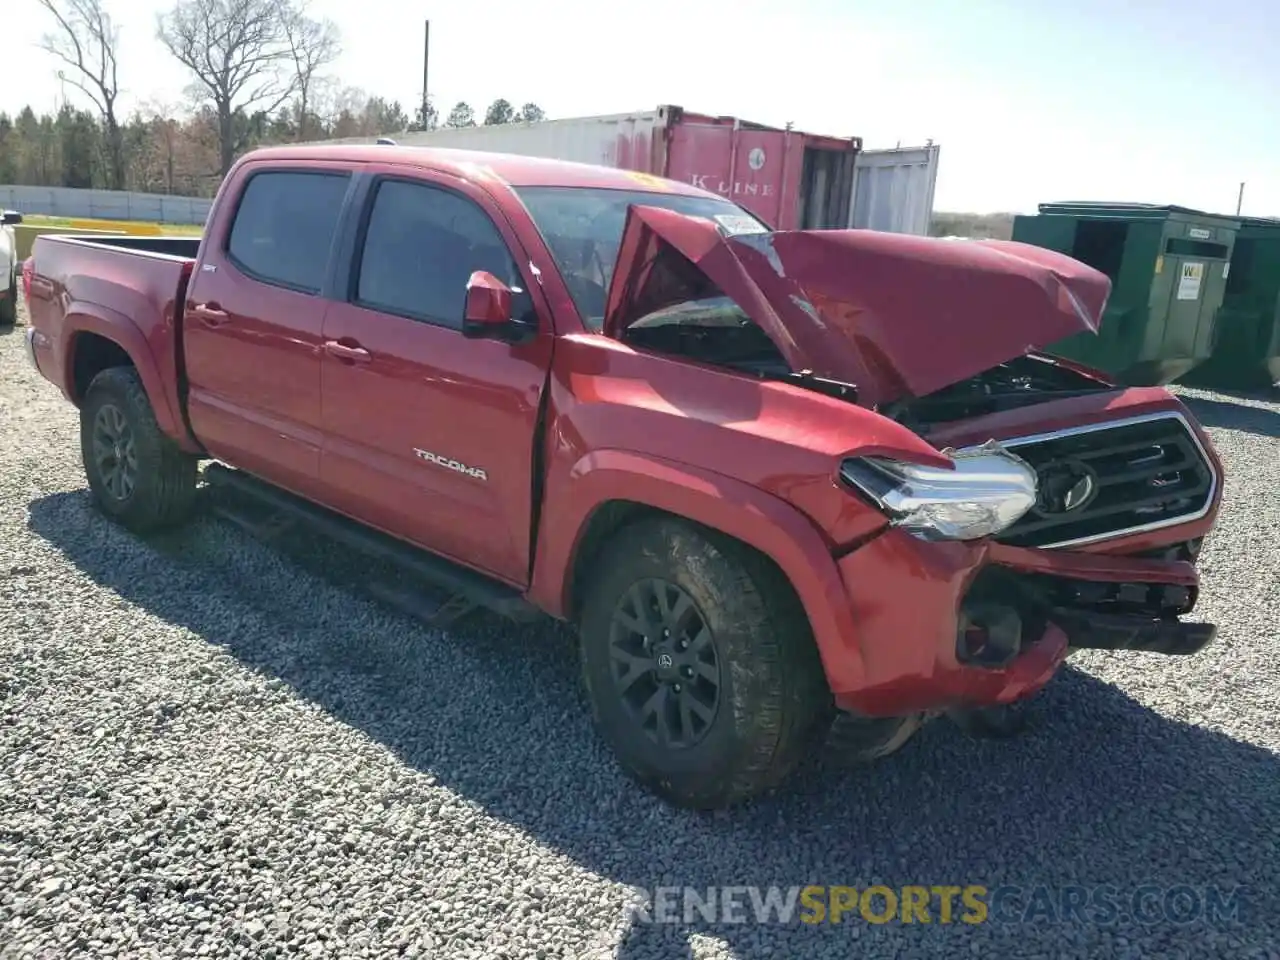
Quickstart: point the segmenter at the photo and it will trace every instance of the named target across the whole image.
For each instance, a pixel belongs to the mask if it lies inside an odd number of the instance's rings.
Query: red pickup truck
[[[39,237],[30,274],[32,362],[80,409],[82,451],[91,492],[102,511],[138,533],[181,522],[193,507],[202,459],[205,476],[431,576],[467,605],[576,623],[586,689],[599,728],[628,772],[670,801],[700,809],[729,804],[776,784],[817,739],[835,729],[846,748],[867,758],[895,749],[929,716],[986,717],[1039,691],[1075,647],[1191,654],[1213,639],[1213,626],[1184,620],[1197,602],[1196,556],[1220,506],[1223,468],[1207,436],[1179,400],[1162,388],[1120,389],[1101,374],[1037,351],[1069,334],[1096,329],[1111,288],[1105,276],[1067,257],[1015,243],[940,240],[860,231],[774,231],[725,198],[643,174],[539,159],[375,145],[265,149],[245,156],[223,182],[201,239]]]

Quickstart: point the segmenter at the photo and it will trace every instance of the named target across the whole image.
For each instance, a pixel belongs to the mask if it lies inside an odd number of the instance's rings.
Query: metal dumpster
[[[1280,219],[1245,218],[1236,239],[1223,304],[1219,314],[1215,347],[1210,358],[1187,376],[1185,382],[1196,385],[1241,390],[1264,389],[1280,382]]]
[[[1040,204],[1038,215],[1015,217],[1012,239],[1063,252],[1096,268],[1111,278],[1113,288],[1099,334],[1074,336],[1050,347],[1049,351],[1103,369],[1127,385],[1169,384],[1209,358],[1215,342],[1215,324],[1230,271],[1229,265],[1240,220],[1181,207],[1118,203],[1074,202]]]

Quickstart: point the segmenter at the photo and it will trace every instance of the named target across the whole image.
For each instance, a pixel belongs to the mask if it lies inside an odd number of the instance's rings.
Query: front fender
[[[529,598],[553,616],[566,616],[571,607],[572,574],[578,547],[595,511],[609,502],[623,501],[646,506],[705,525],[750,545],[772,559],[791,582],[806,612],[829,680],[835,689],[854,688],[863,671],[850,605],[836,564],[821,534],[803,514],[780,499],[732,478],[692,466],[620,450],[601,450],[584,455],[558,482],[548,482]]]
[[[140,376],[160,429],[184,449],[192,452],[192,444],[181,417],[175,392],[166,384],[145,336],[130,318],[109,308],[94,304],[74,301],[68,305],[62,329],[61,367],[63,392],[78,407],[84,398],[76,395],[75,374],[75,356],[83,334],[96,334],[117,344],[129,357]]]

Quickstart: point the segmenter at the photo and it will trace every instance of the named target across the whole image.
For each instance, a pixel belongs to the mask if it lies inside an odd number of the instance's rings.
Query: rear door
[[[387,168],[373,173],[362,186],[362,212],[350,255],[351,268],[347,288],[325,317],[322,376],[324,446],[321,467],[327,502],[361,521],[520,586],[528,583],[536,429],[551,356],[551,324],[534,309],[529,261],[494,201],[472,184],[446,176]],[[464,338],[461,332],[467,280],[475,270],[487,270],[516,290],[515,315],[539,328],[538,337],[520,346]]]
[[[185,305],[183,354],[189,388],[188,406],[193,430],[213,456],[304,495],[314,496],[319,477],[320,433],[320,345],[335,236],[352,174],[339,164],[319,164],[282,166],[252,164],[241,169],[218,202],[201,258],[194,271]]]

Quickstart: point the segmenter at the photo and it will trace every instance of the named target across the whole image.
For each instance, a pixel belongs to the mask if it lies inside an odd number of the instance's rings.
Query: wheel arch
[[[80,407],[91,380],[103,370],[116,366],[131,366],[136,370],[142,382],[159,427],[166,435],[191,453],[191,443],[175,404],[177,400],[165,386],[164,380],[143,334],[130,319],[109,309],[90,305],[73,305],[66,315],[64,328],[63,375],[64,390],[69,400]]]
[[[646,518],[664,517],[682,521],[732,540],[755,552],[775,567],[801,603],[829,678],[835,673],[844,678],[862,673],[862,663],[844,585],[827,543],[813,524],[792,506],[767,493],[735,479],[698,468],[624,451],[599,451],[586,455],[559,484],[549,485],[545,518],[556,518],[540,538],[530,598],[550,613],[575,621],[580,611],[586,576],[599,552],[621,529]]]

